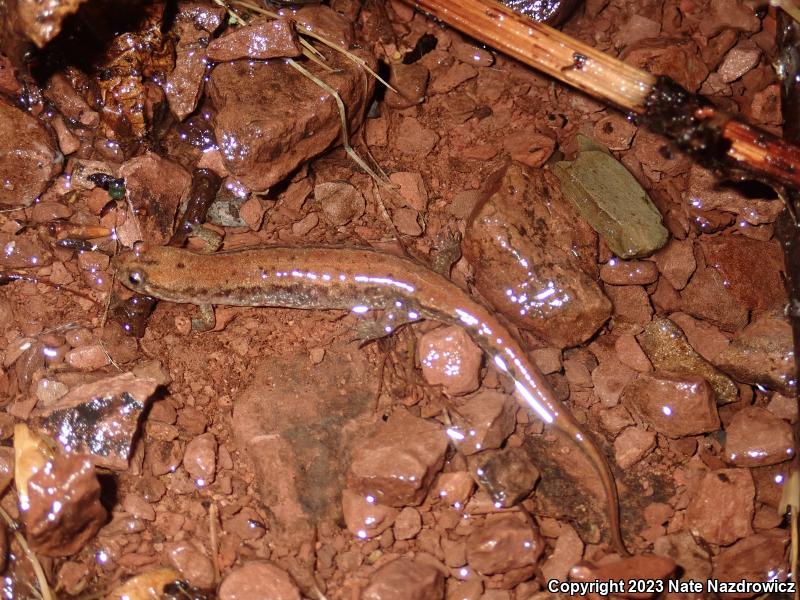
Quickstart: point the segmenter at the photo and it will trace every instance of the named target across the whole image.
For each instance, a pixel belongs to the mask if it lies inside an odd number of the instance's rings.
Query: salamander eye
[[[142,284],[144,280],[144,275],[139,271],[133,271],[129,273],[128,278],[131,285],[137,286]]]

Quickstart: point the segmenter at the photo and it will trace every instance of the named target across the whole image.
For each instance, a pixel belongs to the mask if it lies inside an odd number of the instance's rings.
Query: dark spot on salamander
[[[179,262],[174,266],[178,269],[183,269],[185,268],[185,264],[183,262]]]

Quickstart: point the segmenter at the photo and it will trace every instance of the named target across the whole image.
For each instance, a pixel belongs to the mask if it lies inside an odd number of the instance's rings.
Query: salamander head
[[[132,251],[123,252],[114,259],[116,278],[126,287],[138,293],[165,299],[170,280],[174,276],[170,267],[171,263],[169,259],[170,251],[174,252],[175,248],[155,247],[146,247],[142,244],[137,244]]]

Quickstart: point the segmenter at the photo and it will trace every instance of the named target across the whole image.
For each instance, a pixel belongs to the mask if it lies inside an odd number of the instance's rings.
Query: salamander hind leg
[[[215,325],[215,317],[214,310],[212,305],[205,304],[203,305],[198,305],[198,309],[200,314],[199,318],[195,318],[191,320],[192,330],[198,332],[204,332],[212,330]]]

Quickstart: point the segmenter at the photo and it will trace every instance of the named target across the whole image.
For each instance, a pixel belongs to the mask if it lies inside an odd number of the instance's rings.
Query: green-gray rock
[[[644,190],[626,168],[607,152],[584,143],[578,145],[582,148],[573,162],[563,161],[554,164],[553,171],[561,181],[563,194],[571,201],[581,215],[603,238],[611,250],[620,258],[646,257],[650,255],[665,245],[668,238],[668,232],[662,224],[661,215]]]
[[[679,375],[694,375],[702,377],[709,383],[715,392],[717,404],[727,404],[738,400],[738,390],[733,380],[707,361],[692,348],[682,330],[672,320],[657,317],[652,320],[637,338],[642,348],[657,371],[664,371]]]

